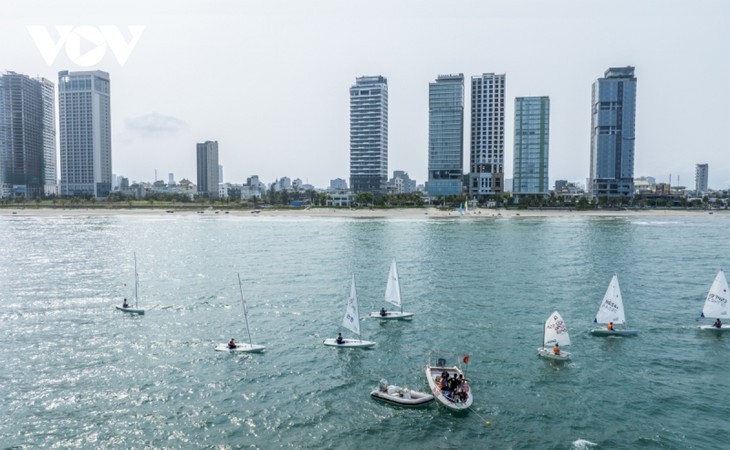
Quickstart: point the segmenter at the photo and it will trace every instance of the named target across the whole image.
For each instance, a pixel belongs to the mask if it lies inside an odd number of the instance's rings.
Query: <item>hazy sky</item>
[[[692,187],[696,163],[709,163],[709,187],[730,189],[730,144],[720,131],[730,127],[730,0],[622,0],[602,1],[580,0],[430,0],[308,1],[236,0],[157,2],[148,1],[5,0],[0,18],[0,69],[45,77],[57,84],[58,70],[104,70],[111,74],[113,172],[139,181],[166,180],[169,173],[196,181],[195,142],[218,140],[225,181],[240,183],[254,173],[267,183],[285,175],[325,188],[333,178],[349,178],[349,87],[359,75],[384,75],[389,83],[389,178],[394,170],[405,170],[421,184],[427,177],[428,85],[438,74],[463,73],[467,81],[465,120],[469,121],[469,77],[487,72],[506,73],[506,124],[505,177],[512,178],[514,97],[547,95],[551,98],[550,178],[584,182],[589,172],[590,107],[591,84],[609,67],[633,65],[638,79],[635,176],[650,176]],[[42,55],[54,49],[37,43],[27,26],[41,26],[59,52],[50,65]],[[135,38],[131,26],[145,27],[123,65],[116,56],[125,48],[110,35],[121,30],[122,44]],[[469,129],[465,128],[465,167],[468,171]],[[57,26],[68,26],[64,41]],[[77,36],[96,37],[96,45]]]

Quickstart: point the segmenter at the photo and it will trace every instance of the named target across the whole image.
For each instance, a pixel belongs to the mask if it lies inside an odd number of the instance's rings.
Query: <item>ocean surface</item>
[[[620,217],[350,219],[236,216],[210,213],[193,215],[43,216],[0,216],[0,448],[291,448],[556,449],[727,448],[730,407],[730,336],[698,332],[698,315],[717,270],[730,268],[730,216],[704,214],[691,217]],[[376,402],[369,395],[381,378],[417,390],[428,390],[422,367],[433,350],[454,360],[470,355],[466,370],[475,398],[471,412],[456,414],[435,403],[424,409],[403,409]],[[405,309],[416,314],[410,323],[362,319],[363,338],[378,342],[373,350],[345,350],[322,346],[323,338],[352,334],[341,326],[353,272],[357,281],[361,318],[381,307],[389,265],[394,256],[398,263]],[[613,273],[618,274],[629,324],[641,332],[634,338],[596,338],[587,333]],[[545,319],[555,308],[563,315],[573,340],[571,363],[555,364],[536,357]],[[236,273],[241,274],[254,343],[267,345],[265,354],[215,353],[215,344],[247,338]],[[130,316],[113,309],[124,297],[133,298],[135,252],[139,277],[139,306],[149,309],[144,316]]]

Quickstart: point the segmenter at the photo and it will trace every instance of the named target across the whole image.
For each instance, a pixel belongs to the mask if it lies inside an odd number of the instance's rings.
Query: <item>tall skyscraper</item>
[[[463,185],[463,158],[464,104],[464,77],[462,73],[457,75],[439,75],[435,82],[429,83],[429,124],[428,173],[427,190],[430,197],[453,195],[461,195]]]
[[[550,101],[548,96],[540,97],[515,97],[514,167],[513,194],[517,199],[526,195],[548,195],[549,191],[548,171],[549,153],[549,123]]]
[[[385,194],[388,170],[388,92],[387,79],[382,76],[365,76],[356,78],[356,83],[350,87],[350,185],[353,193],[370,192],[377,194]]]
[[[592,93],[591,140],[590,171],[588,189],[590,198],[632,198],[634,189],[633,183],[634,169],[636,95],[637,80],[634,74],[634,67],[628,66],[621,68],[609,68],[603,77],[593,83]]]
[[[36,198],[57,193],[55,129],[55,88],[52,82],[44,78],[32,79],[26,75],[8,72],[0,77],[0,196],[22,196],[28,198]]]
[[[708,164],[696,164],[695,185],[695,190],[700,193],[708,192],[708,183],[709,169]]]
[[[198,193],[206,196],[212,199],[218,198],[219,172],[218,145],[218,141],[205,141],[207,142],[197,144],[197,185]]]
[[[504,140],[505,94],[506,78],[505,74],[486,73],[479,76],[471,76],[471,134],[470,157],[469,192],[471,196],[485,199],[490,196],[502,193],[504,189]]]
[[[61,177],[60,190],[62,196],[89,196],[97,198],[107,197],[111,190],[112,176],[111,129],[110,104],[110,79],[108,73],[98,70],[74,72],[64,71],[59,72],[59,121]]]

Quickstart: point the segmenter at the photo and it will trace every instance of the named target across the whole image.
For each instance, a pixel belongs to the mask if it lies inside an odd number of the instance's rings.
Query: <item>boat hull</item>
[[[556,355],[551,348],[540,347],[538,350],[538,356],[549,360],[558,361],[566,361],[570,359],[570,353],[561,350],[560,354]]]
[[[264,351],[266,347],[262,345],[254,344],[241,343],[237,343],[235,348],[229,348],[227,343],[218,344],[215,348],[215,351],[225,352],[232,353],[240,352],[255,353],[259,353]]]
[[[380,312],[370,312],[369,317],[378,319],[387,320],[405,320],[412,319],[414,313],[406,312],[392,311],[388,311],[385,315],[381,315]]]
[[[448,372],[450,378],[456,375],[463,375],[463,372],[456,366],[451,367],[435,366],[431,366],[430,363],[425,365],[425,373],[428,381],[429,387],[433,395],[441,404],[454,411],[465,411],[473,404],[473,395],[471,389],[468,390],[466,399],[463,401],[458,400],[454,401],[446,395],[446,391],[442,391],[438,386],[438,381],[440,378],[443,371]]]
[[[708,331],[712,331],[720,333],[725,332],[729,332],[730,330],[730,326],[726,325],[722,325],[722,327],[720,328],[715,327],[712,325],[702,325],[698,327],[701,330]]]
[[[123,312],[131,314],[142,315],[146,314],[144,309],[134,308],[129,307],[127,308],[120,306],[115,306],[116,309]]]
[[[591,335],[600,337],[617,336],[625,337],[638,335],[638,330],[623,330],[625,329],[615,330],[611,331],[606,329],[592,329],[590,332]]]
[[[339,344],[337,343],[335,338],[328,338],[323,341],[323,345],[327,346],[343,348],[369,348],[373,347],[377,344],[372,341],[361,340],[351,339],[343,339],[343,343]]]
[[[371,397],[377,400],[387,403],[399,406],[412,408],[421,407],[431,404],[435,399],[434,395],[416,391],[405,390],[399,386],[389,385],[386,393],[377,389],[371,392]]]

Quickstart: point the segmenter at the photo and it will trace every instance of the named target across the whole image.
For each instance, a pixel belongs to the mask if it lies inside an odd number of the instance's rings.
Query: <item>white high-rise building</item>
[[[469,185],[468,189],[470,196],[485,198],[504,192],[504,184],[505,96],[506,78],[505,74],[485,73],[471,78],[471,133]]]
[[[110,100],[110,79],[108,73],[99,70],[74,72],[64,71],[59,72],[59,122],[61,179],[60,184],[61,196],[89,196],[97,198],[104,198],[111,192],[112,171]]]
[[[368,192],[384,195],[387,181],[388,163],[388,90],[387,79],[382,76],[365,76],[356,78],[356,83],[350,87],[350,185],[353,193]]]
[[[695,183],[695,190],[699,193],[704,193],[708,191],[708,183],[709,169],[708,164],[696,164]]]

